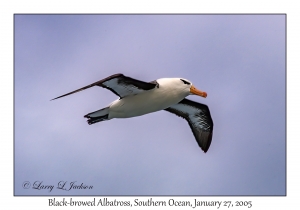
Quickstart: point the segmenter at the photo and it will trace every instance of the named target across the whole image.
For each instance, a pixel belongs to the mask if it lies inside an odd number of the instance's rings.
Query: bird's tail
[[[110,107],[106,107],[106,108],[101,109],[97,111],[90,113],[84,116],[84,117],[89,119],[87,121],[89,125],[99,122],[103,121],[108,120],[109,108]]]

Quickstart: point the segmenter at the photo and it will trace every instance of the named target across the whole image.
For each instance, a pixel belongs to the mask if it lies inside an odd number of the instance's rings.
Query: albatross
[[[167,111],[185,119],[188,123],[197,142],[200,148],[206,153],[210,146],[212,140],[213,128],[213,121],[211,117],[209,109],[207,105],[186,99],[187,95],[197,95],[206,98],[208,93],[198,90],[188,79],[178,78],[162,78],[150,82],[146,82],[125,76],[122,74],[115,74],[96,82],[76,90],[52,99],[53,100],[81,91],[94,86],[97,86],[108,89],[120,97],[120,98],[114,101],[108,106],[99,110],[89,113],[84,116],[86,118],[89,125],[99,122],[113,119],[114,118],[126,118],[135,117],[162,110]]]

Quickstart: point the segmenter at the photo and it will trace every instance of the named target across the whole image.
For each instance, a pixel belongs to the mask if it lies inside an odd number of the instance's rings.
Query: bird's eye
[[[179,79],[185,84],[191,85],[190,84],[190,83],[182,79]]]

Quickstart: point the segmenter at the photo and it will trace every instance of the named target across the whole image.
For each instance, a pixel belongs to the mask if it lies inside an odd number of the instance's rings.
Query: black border
[[[99,197],[103,198],[108,197],[167,197],[286,197],[287,195],[287,14],[285,13],[57,13],[53,14],[49,13],[14,13],[13,16],[13,196],[16,197]],[[18,15],[215,15],[213,16],[220,15],[285,15],[285,157],[285,195],[56,195],[52,194],[48,195],[16,195],[15,192],[15,145],[15,17]],[[106,207],[105,205],[101,207]],[[126,206],[120,206],[122,207],[126,207]],[[116,207],[121,207],[119,206],[115,206]]]

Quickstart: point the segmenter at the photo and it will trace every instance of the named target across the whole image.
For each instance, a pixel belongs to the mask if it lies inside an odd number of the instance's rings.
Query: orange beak
[[[190,89],[190,93],[193,94],[206,98],[207,97],[207,93],[199,90],[192,85]]]

